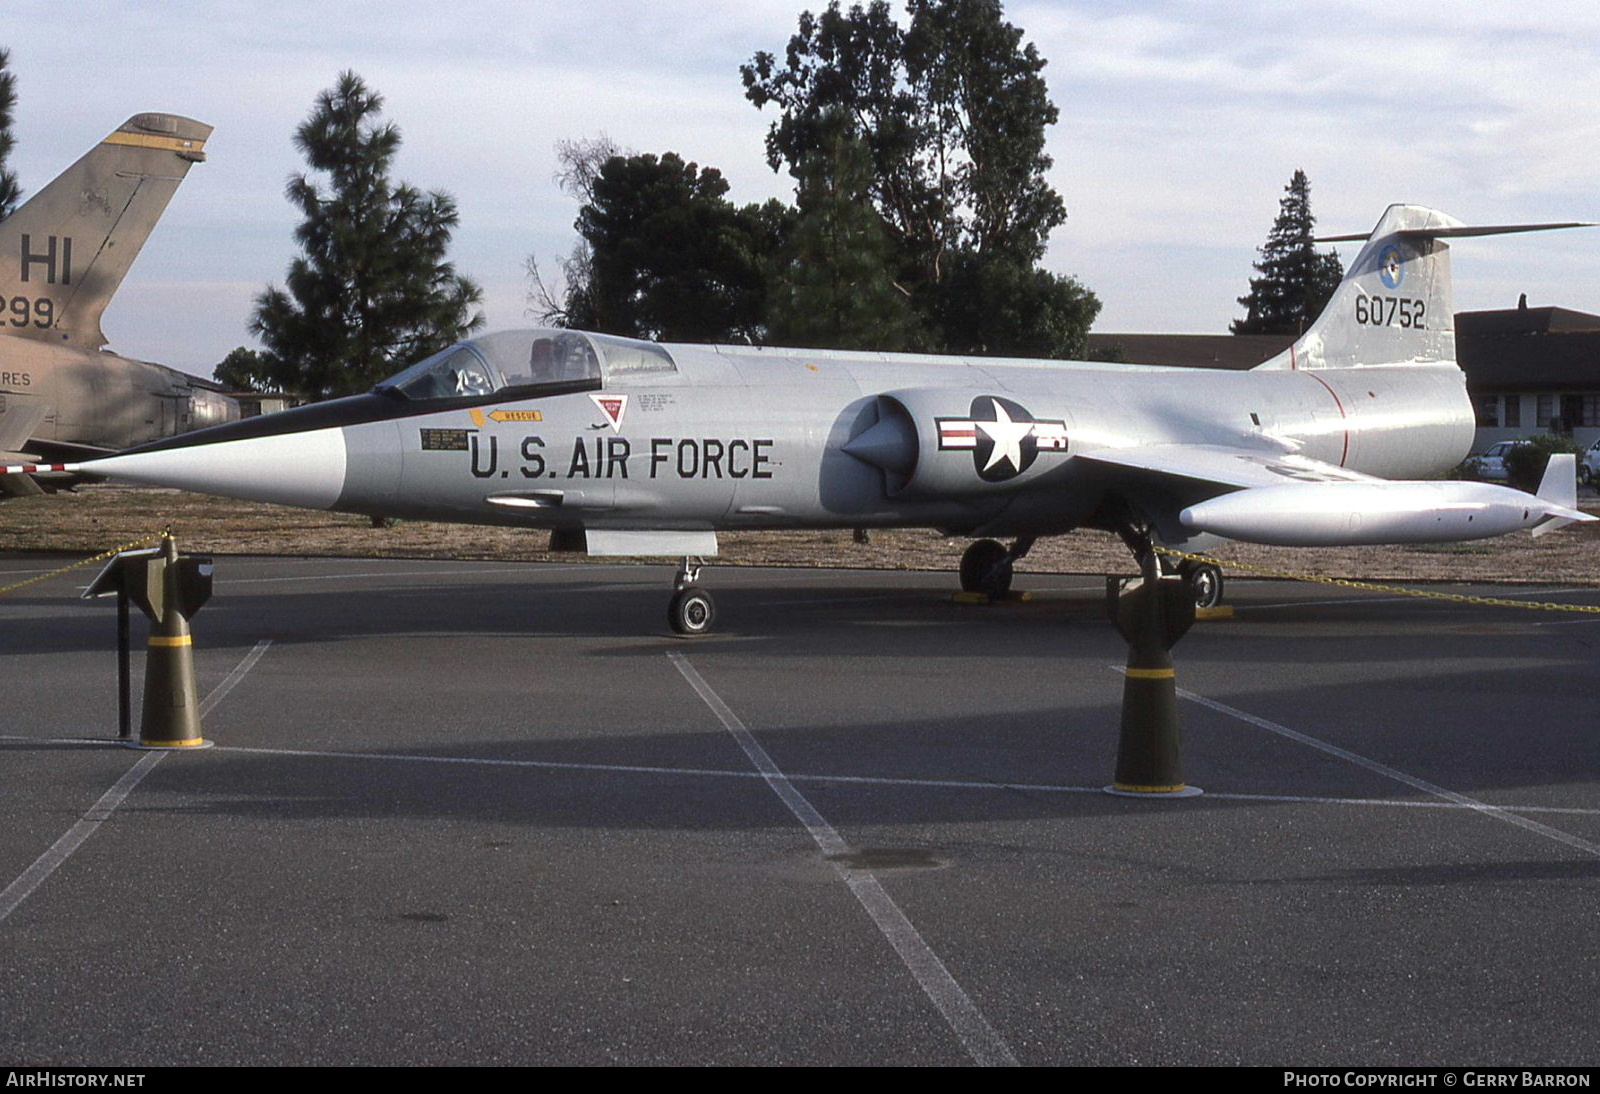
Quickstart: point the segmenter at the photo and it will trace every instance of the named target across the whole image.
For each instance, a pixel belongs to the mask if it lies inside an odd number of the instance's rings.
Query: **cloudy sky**
[[[301,168],[291,137],[318,93],[349,67],[382,93],[405,138],[396,177],[455,194],[462,216],[452,257],[484,287],[490,328],[526,325],[526,256],[554,257],[572,247],[575,205],[552,181],[557,140],[605,134],[634,151],[673,152],[724,171],[739,202],[791,196],[787,178],[767,169],[761,142],[771,118],[744,101],[737,68],[758,50],[781,51],[806,0],[383,1],[5,0],[0,36],[20,85],[12,166],[34,191],[133,113],[149,109],[184,114],[215,125],[208,162],[193,169],[103,322],[114,351],[205,373],[233,347],[245,343],[252,296],[286,270],[296,218],[282,196],[285,179]],[[1082,279],[1104,303],[1098,331],[1225,332],[1291,172],[1307,170],[1320,229],[1333,235],[1369,229],[1390,201],[1427,203],[1473,223],[1600,218],[1600,8],[1539,0],[1170,3],[1102,0],[1010,0],[1005,16],[1039,47],[1061,122],[1050,132],[1053,178],[1071,217],[1052,237],[1047,266]],[[1517,298],[1600,312],[1600,230],[1463,242],[1456,251],[1457,308],[1510,307]]]

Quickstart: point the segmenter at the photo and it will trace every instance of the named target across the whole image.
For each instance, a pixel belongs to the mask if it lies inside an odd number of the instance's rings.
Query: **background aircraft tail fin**
[[[1587,226],[1578,222],[1518,225],[1469,226],[1441,212],[1416,205],[1391,204],[1369,235],[1325,237],[1316,242],[1364,242],[1355,259],[1348,265],[1344,279],[1315,323],[1285,352],[1259,366],[1263,369],[1316,369],[1385,364],[1453,363],[1456,358],[1448,239]]]
[[[204,161],[204,145],[213,127],[181,116],[145,112],[130,119],[0,223],[0,297],[6,298],[5,311],[0,317],[8,334],[95,349],[105,345],[99,319],[191,164]]]

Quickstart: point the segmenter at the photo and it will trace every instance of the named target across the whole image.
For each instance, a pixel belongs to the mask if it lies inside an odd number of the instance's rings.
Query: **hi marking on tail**
[[[191,164],[205,160],[204,146],[213,127],[184,117],[161,113],[141,113],[131,118],[0,223],[0,322],[8,334],[94,351],[107,343],[100,326],[101,316]]]

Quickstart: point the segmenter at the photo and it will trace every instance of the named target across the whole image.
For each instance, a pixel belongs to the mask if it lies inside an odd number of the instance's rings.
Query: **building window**
[[[1479,395],[1477,402],[1477,418],[1476,425],[1480,428],[1491,428],[1498,427],[1500,423],[1498,414],[1499,396],[1495,395]]]
[[[1552,394],[1538,394],[1537,401],[1535,428],[1542,429],[1548,429],[1556,415],[1556,396]]]
[[[1600,394],[1590,394],[1581,396],[1581,410],[1577,424],[1584,427],[1600,426]]]
[[[1504,397],[1504,411],[1501,424],[1508,428],[1521,428],[1521,406],[1522,398],[1520,394],[1512,394]]]

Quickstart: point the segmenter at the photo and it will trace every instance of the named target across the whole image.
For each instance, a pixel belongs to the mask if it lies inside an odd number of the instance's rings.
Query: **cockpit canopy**
[[[421,361],[376,386],[375,391],[415,401],[480,397],[501,394],[518,397],[602,387],[625,386],[633,377],[656,377],[677,372],[676,364],[666,350],[655,343],[559,329],[536,329],[500,332],[464,341]]]

